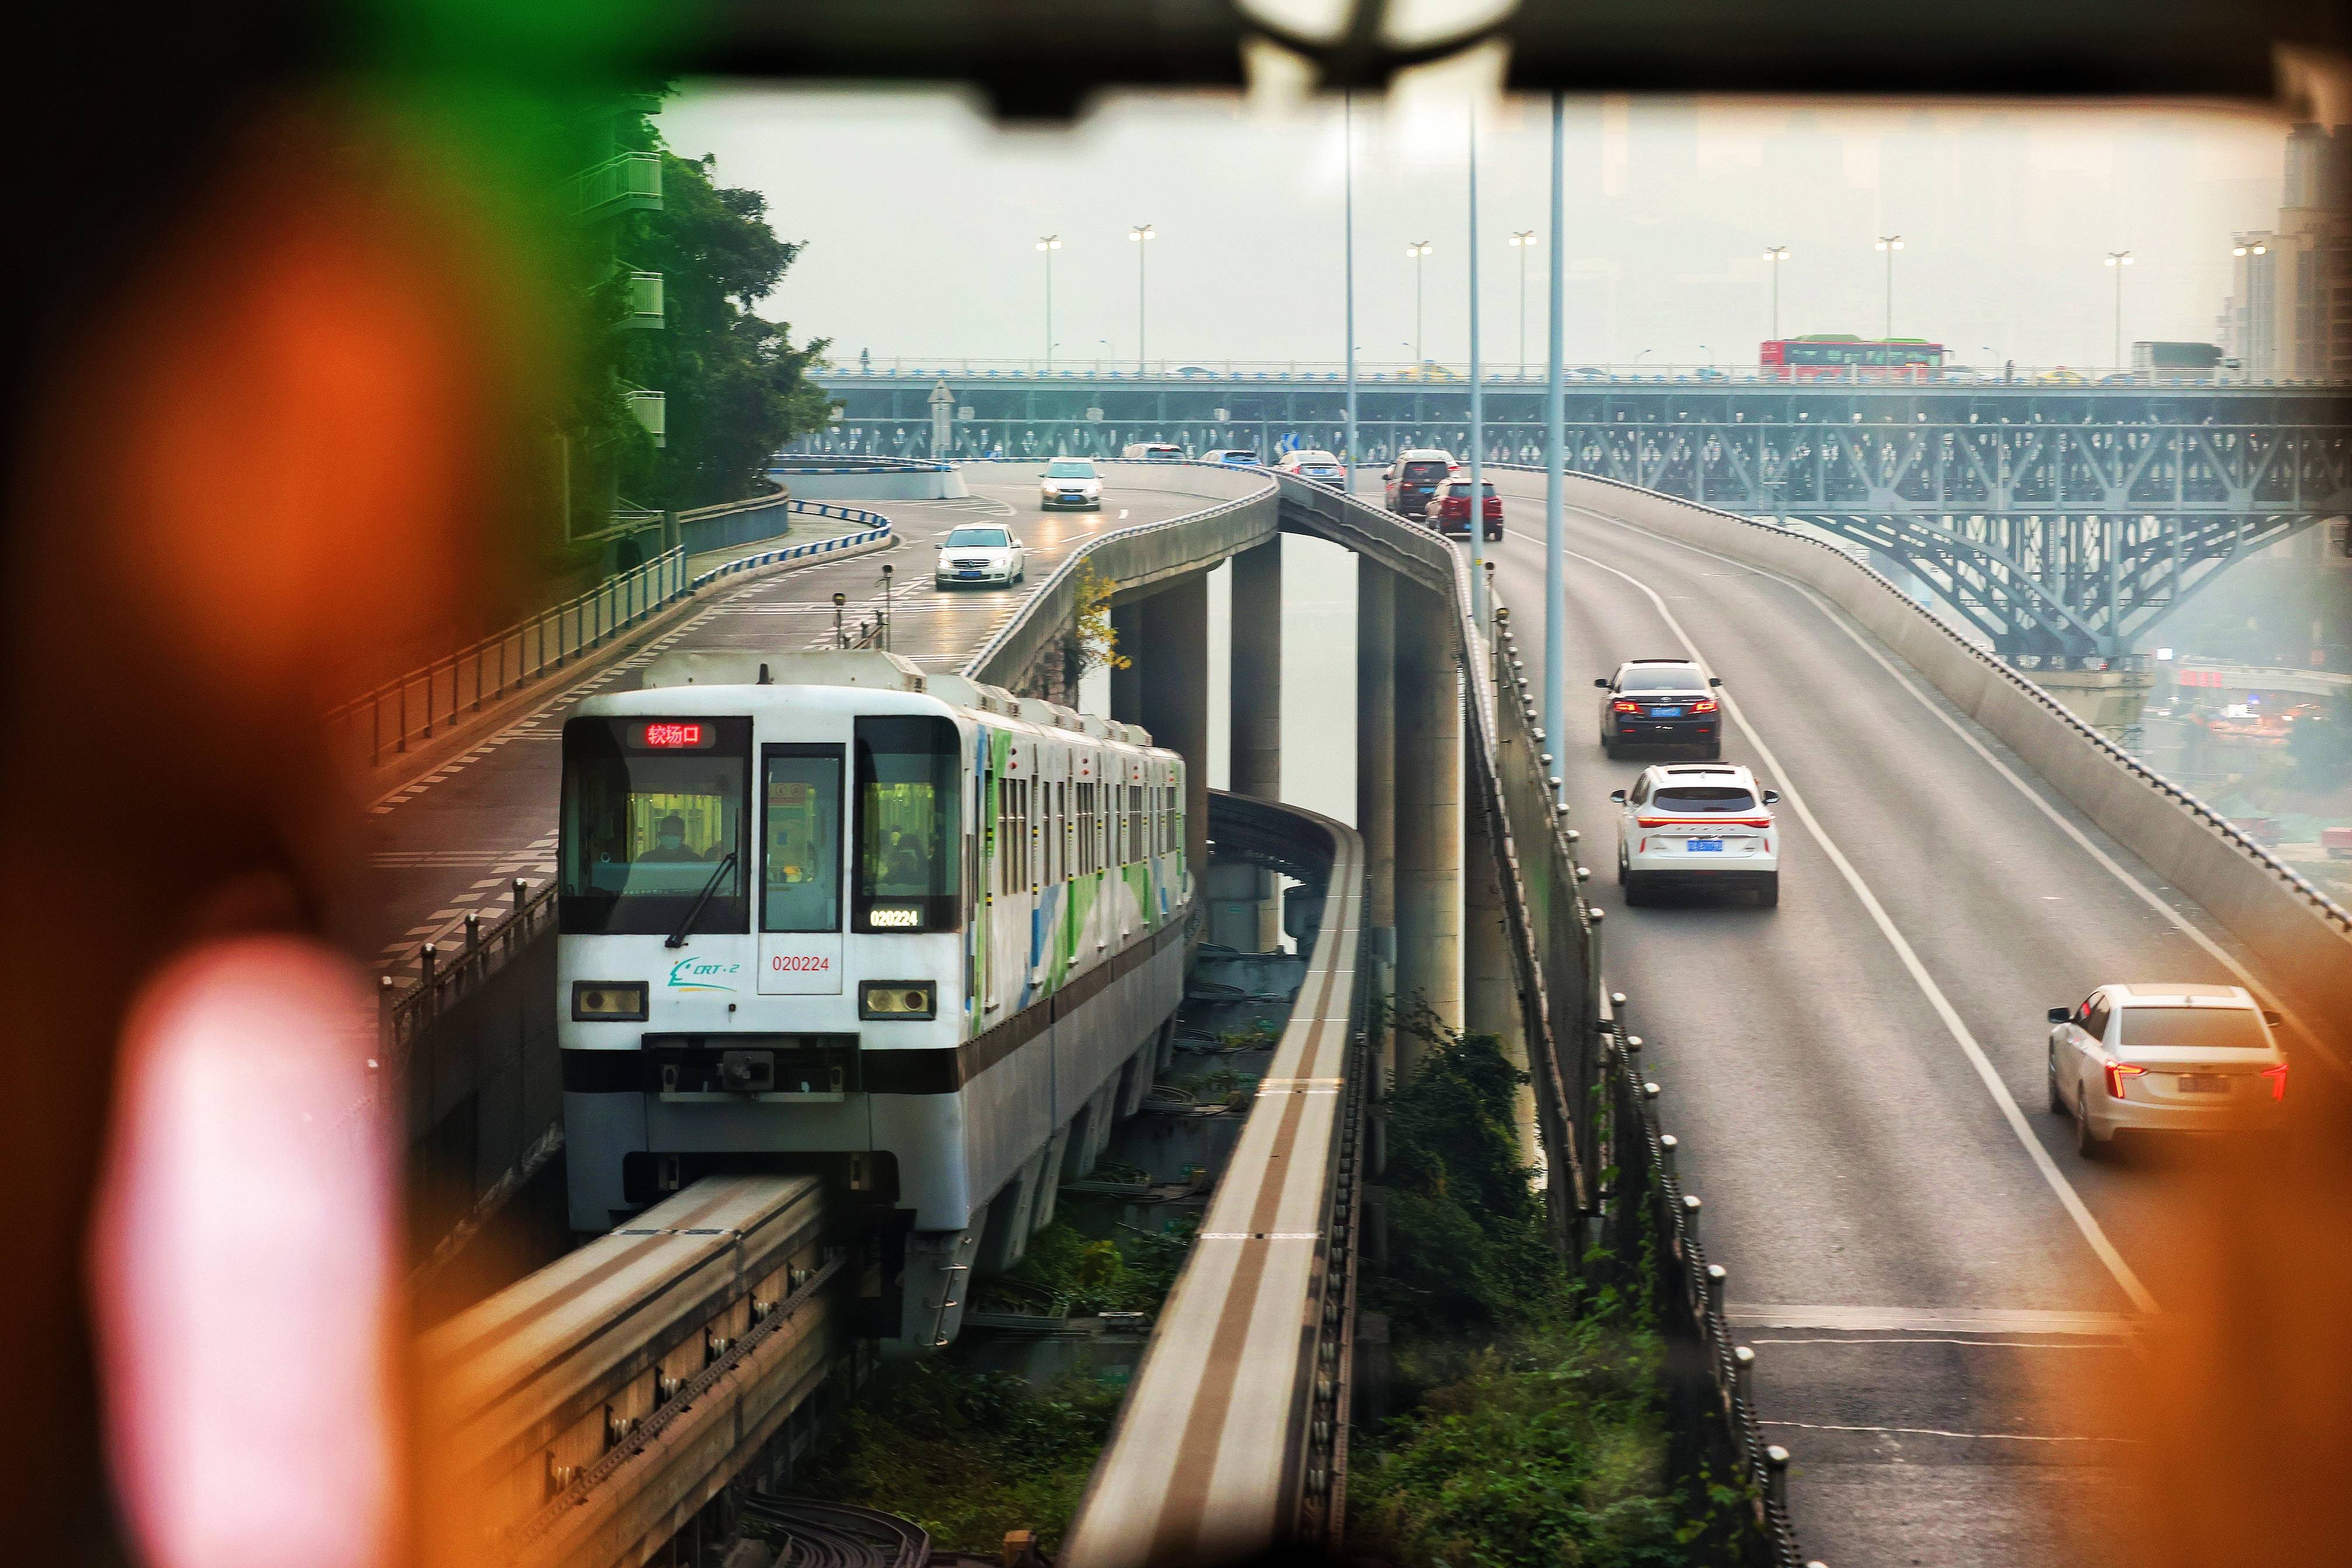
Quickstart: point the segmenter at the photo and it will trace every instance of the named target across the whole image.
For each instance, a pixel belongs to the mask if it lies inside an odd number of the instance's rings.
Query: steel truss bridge
[[[1571,468],[1750,515],[1810,525],[1915,576],[2009,658],[2036,668],[2105,668],[2233,563],[2320,521],[2352,511],[2352,388],[2008,384],[1804,385],[1659,380],[1569,387],[1566,443]],[[1200,380],[1176,376],[835,374],[821,377],[843,416],[802,449],[919,457],[1114,457],[1130,441],[1170,441],[1191,448],[1344,447],[1345,391],[1324,374]],[[1407,447],[1440,447],[1461,456],[1469,447],[1466,383],[1361,385],[1358,426],[1363,459],[1381,462]],[[1486,388],[1486,448],[1490,462],[1542,462],[1543,390],[1517,379]],[[954,399],[946,451],[936,454],[929,397],[943,384]]]

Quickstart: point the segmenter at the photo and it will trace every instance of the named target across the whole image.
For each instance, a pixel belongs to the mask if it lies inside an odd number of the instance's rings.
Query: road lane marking
[[[1961,1439],[2056,1443],[2104,1443],[2137,1447],[2141,1439],[2118,1436],[1988,1432],[1960,1432],[1941,1429],[1815,1423],[1759,1419],[1758,1426],[1818,1431],[1930,1436]]]
[[[2137,1332],[2137,1321],[2127,1315],[2109,1312],[1989,1308],[1917,1308],[1844,1305],[1795,1305],[1733,1303],[1725,1308],[1726,1321],[1735,1327],[1876,1331],[2004,1332],[2118,1337]]]
[[[2043,1146],[1992,1062],[1861,874],[1811,812],[1792,776],[1750,723],[1727,689],[1718,689],[1718,701],[1779,782],[1783,802],[1792,808],[1849,886],[1977,1074],[2018,1141],[2095,1255],[2139,1311],[2152,1315],[2158,1310],[2156,1300],[2116,1247]],[[1630,584],[1648,598],[1695,664],[1711,668],[1690,636],[1656,592],[1640,579],[1580,552],[1569,551],[1569,554]]]
[[[2243,964],[2108,854],[2016,773],[1935,703],[1832,605],[1806,584],[1681,541],[1669,539],[1599,514],[1581,513],[1733,566],[1746,573],[1782,584],[1802,595],[1828,621],[1884,668],[1919,705],[1944,724],[2049,820],[2147,906],[2164,916],[2175,928],[2231,973],[2259,1001],[2279,1012],[2302,1041],[2340,1076],[2352,1078],[2352,1068],[2304,1020],[2299,1012],[2286,1005]]]

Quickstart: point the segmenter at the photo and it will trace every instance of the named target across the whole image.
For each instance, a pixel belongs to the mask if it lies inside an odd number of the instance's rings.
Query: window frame
[[[841,931],[846,910],[843,890],[850,805],[845,795],[849,773],[845,746],[839,742],[764,742],[759,745],[755,778],[759,799],[760,868],[755,930],[761,935],[834,934]],[[768,873],[770,795],[768,767],[771,758],[792,757],[827,759],[835,764],[835,841],[832,869],[834,921],[829,926],[797,928],[771,927],[768,922]]]

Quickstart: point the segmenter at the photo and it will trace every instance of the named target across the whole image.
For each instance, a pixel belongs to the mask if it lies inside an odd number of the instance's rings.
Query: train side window
[[[764,745],[761,796],[763,861],[761,930],[771,932],[836,931],[840,929],[841,836],[843,751],[839,745]]]
[[[961,922],[963,741],[952,720],[926,716],[867,716],[856,720],[856,879],[852,909],[854,929],[860,931],[949,931]]]

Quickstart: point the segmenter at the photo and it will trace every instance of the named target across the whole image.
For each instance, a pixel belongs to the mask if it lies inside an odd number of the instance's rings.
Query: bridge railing
[[[2021,387],[2048,392],[2107,388],[2306,387],[2342,384],[2327,377],[2248,374],[2233,368],[2131,370],[2080,365],[1790,366],[1640,360],[1572,366],[1564,376],[1569,385],[1622,384]],[[1061,359],[906,356],[864,365],[827,366],[814,375],[828,386],[978,379],[1044,383],[1137,382],[1169,384],[1345,383],[1344,360],[1155,360],[1144,364],[1112,358]],[[1365,384],[1466,388],[1470,378],[1468,362],[1358,361],[1357,380]],[[1490,363],[1482,369],[1482,387],[1539,392],[1549,382],[1543,366]]]
[[[857,525],[850,534],[741,557],[688,578],[689,546],[683,543],[624,574],[329,710],[321,719],[332,741],[365,753],[371,766],[409,751],[413,742],[446,733],[484,709],[608,643],[617,634],[637,626],[715,580],[746,571],[873,543],[892,531],[888,518],[859,509],[806,501],[755,500],[737,504],[759,513],[780,508],[773,519],[752,519],[745,539],[728,538],[724,508],[681,516],[681,525],[699,517],[712,520],[692,553],[782,532],[782,514],[821,517]]]

